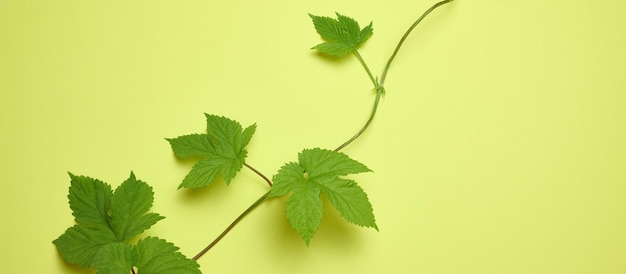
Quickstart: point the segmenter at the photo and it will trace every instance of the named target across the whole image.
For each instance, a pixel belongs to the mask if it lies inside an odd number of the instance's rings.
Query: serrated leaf
[[[326,43],[319,44],[311,48],[328,55],[335,57],[342,57],[347,55],[353,52],[354,51],[353,47],[352,47],[341,42],[324,42]]]
[[[273,184],[267,197],[276,197],[285,195],[292,192],[297,183],[304,181],[303,175],[305,172],[304,168],[297,163],[291,163],[287,164],[283,166],[273,178]]]
[[[68,228],[60,237],[53,241],[61,256],[66,262],[84,267],[89,267],[100,248],[105,245],[116,241],[117,239],[113,233],[109,230],[101,230],[80,225],[75,225],[75,226]]]
[[[171,139],[166,139],[170,144],[176,156],[180,158],[185,158],[199,156],[207,156],[212,154],[214,150],[207,134],[192,134],[190,135],[186,135]]]
[[[188,173],[179,187],[196,188],[207,186],[214,182],[217,177],[221,171],[223,166],[229,163],[230,161],[221,157],[215,156],[210,156],[201,160],[193,166],[191,171]]]
[[[312,48],[330,56],[341,57],[348,55],[356,50],[366,41],[372,36],[373,32],[372,23],[362,29],[360,27],[357,21],[349,17],[336,13],[337,19],[321,16],[317,16],[309,14],[313,22],[315,28],[325,42],[317,45]]]
[[[70,207],[77,222],[87,226],[100,227],[106,227],[108,220],[108,211],[110,198],[112,195],[112,191],[110,186],[99,180],[83,176],[76,176],[70,173],[71,183],[69,190],[68,198]]]
[[[256,130],[256,124],[254,124],[249,126],[243,131],[242,136],[241,148],[243,148],[248,145],[251,139],[251,138]]]
[[[197,188],[207,186],[211,184],[221,176],[228,185],[235,176],[242,168],[247,154],[245,147],[249,142],[256,129],[256,125],[251,125],[244,130],[240,124],[233,120],[220,116],[205,114],[207,121],[207,134],[198,134],[186,135],[171,139],[167,139],[177,157],[184,158],[194,156],[203,157],[192,169],[179,186],[179,188]]]
[[[69,263],[85,267],[104,267],[97,273],[120,273],[119,269],[125,269],[124,274],[129,272],[128,262],[134,262],[131,257],[129,261],[112,262],[125,258],[128,252],[127,248],[122,246],[127,245],[127,241],[151,226],[163,217],[153,213],[147,213],[153,202],[153,189],[144,182],[137,180],[131,171],[131,176],[113,192],[108,184],[96,179],[70,174],[71,182],[68,198],[78,224],[69,228],[61,235],[53,241],[62,258]]]
[[[288,200],[285,209],[288,221],[301,236],[308,247],[310,240],[319,227],[323,213],[323,204],[320,198],[320,189],[314,185],[308,184],[301,184],[294,189],[294,192]]]
[[[354,174],[366,172],[370,172],[371,170],[361,163],[352,159],[344,153],[337,152],[330,150],[316,148],[314,149],[306,149],[301,152],[298,157],[300,165],[304,168],[307,173],[309,178],[324,177],[329,176],[333,178],[350,174]]]
[[[205,114],[207,122],[207,131],[212,140],[217,144],[216,149],[220,149],[222,153],[227,154],[232,153],[232,157],[236,157],[236,152],[242,148],[242,126],[236,121],[220,116],[208,114]]]
[[[351,180],[341,179],[335,179],[337,180],[326,182],[321,181],[320,183],[325,187],[323,191],[331,203],[338,211],[343,218],[352,223],[361,226],[374,228],[378,230],[373,213],[373,209],[366,194],[361,187]]]
[[[365,193],[354,181],[340,178],[342,176],[371,171],[364,165],[339,152],[317,148],[304,150],[298,155],[299,162],[285,164],[273,178],[273,184],[268,197],[276,197],[293,193],[287,202],[286,208],[287,218],[291,225],[301,236],[307,245],[320,224],[323,211],[321,193],[325,194],[331,203],[347,221],[360,226],[377,228],[372,207]]]
[[[200,273],[199,266],[196,262],[187,258],[178,251],[178,247],[161,239],[153,237],[148,237],[139,241],[135,247],[138,257],[137,265],[138,273],[145,274],[160,274],[164,273],[171,274],[195,274]]]
[[[137,262],[137,256],[135,252],[129,244],[119,242],[104,245],[99,250],[95,256],[91,266],[98,270],[96,274],[112,274],[129,273],[131,269]]]
[[[144,182],[137,180],[132,172],[130,177],[117,188],[111,198],[111,228],[120,241],[126,241],[154,225],[158,221],[165,218],[155,213],[147,213],[153,205],[153,193],[152,188]]]

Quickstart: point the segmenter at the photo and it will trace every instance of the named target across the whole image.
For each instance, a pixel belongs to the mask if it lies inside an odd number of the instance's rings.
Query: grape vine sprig
[[[444,0],[435,4],[428,9],[411,25],[400,39],[382,72],[380,80],[372,74],[370,69],[357,49],[373,35],[372,22],[361,29],[358,23],[352,18],[336,13],[337,19],[309,14],[318,33],[325,42],[312,47],[323,54],[340,58],[353,53],[365,70],[374,87],[376,94],[373,107],[367,120],[358,132],[333,150],[324,150],[320,149],[304,150],[299,154],[299,163],[290,162],[283,166],[273,178],[274,183],[256,169],[244,162],[245,166],[264,179],[270,186],[270,191],[264,194],[242,213],[216,238],[192,259],[197,260],[212,248],[242,220],[250,212],[268,198],[282,196],[293,193],[286,205],[287,218],[294,229],[300,234],[307,245],[319,225],[322,213],[319,197],[320,193],[324,192],[331,203],[347,221],[362,226],[378,229],[372,211],[372,207],[362,189],[351,180],[339,178],[339,176],[370,171],[367,167],[339,152],[363,134],[374,120],[381,97],[385,94],[384,84],[391,65],[403,43],[416,26],[429,14],[438,7],[454,0]],[[310,176],[311,166],[325,168],[328,176],[323,177],[324,182],[320,183]],[[352,169],[344,169],[338,173],[329,166],[346,164],[352,164]],[[325,180],[334,181],[336,184],[327,184],[340,189],[328,188]],[[176,154],[176,144],[169,140]],[[313,159],[319,161],[314,163],[305,159]],[[325,159],[322,155],[329,156],[332,160]],[[312,188],[305,191],[301,189]]]
[[[323,195],[345,220],[359,226],[378,229],[371,204],[366,193],[357,183],[345,176],[372,171],[368,167],[340,151],[357,139],[367,130],[374,118],[381,98],[385,93],[384,85],[389,69],[401,46],[415,27],[436,8],[454,0],[445,0],[437,3],[424,12],[408,29],[401,38],[385,65],[380,78],[374,76],[358,50],[373,34],[372,22],[362,28],[353,18],[337,13],[335,18],[309,14],[317,33],[325,41],[311,48],[329,56],[339,58],[353,54],[365,70],[374,87],[375,97],[372,109],[366,122],[354,135],[334,149],[308,148],[298,153],[297,160],[285,163],[271,179],[246,162],[247,146],[256,130],[256,124],[245,127],[235,120],[212,114],[205,114],[207,125],[207,133],[186,135],[167,139],[175,155],[179,158],[199,158],[180,184],[179,188],[202,188],[222,180],[229,185],[244,166],[258,175],[270,189],[244,211],[220,234],[208,245],[192,258],[188,259],[178,251],[178,247],[162,239],[150,236],[137,240],[137,236],[165,217],[149,212],[154,199],[152,189],[148,184],[137,179],[132,172],[129,178],[113,191],[110,185],[94,178],[70,174],[69,204],[76,223],[53,241],[63,259],[68,263],[97,269],[99,273],[177,273],[184,274],[201,273],[196,261],[220,241],[246,216],[269,198],[287,197],[285,208],[287,220],[308,246],[319,226],[323,215]]]

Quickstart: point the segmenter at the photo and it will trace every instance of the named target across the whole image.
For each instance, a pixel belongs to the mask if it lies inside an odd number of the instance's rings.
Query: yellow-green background
[[[433,12],[407,41],[391,70],[386,84],[387,92],[371,130],[344,151],[376,172],[354,176],[369,195],[381,231],[360,228],[344,221],[327,205],[323,222],[308,248],[284,219],[284,198],[267,201],[246,218],[226,238],[198,262],[206,273],[626,273],[626,1],[458,0]],[[63,263],[51,241],[74,223],[66,198],[69,181],[67,172],[99,178],[117,187],[132,172],[155,188],[154,211],[168,217],[146,232],[174,242],[189,257],[198,252],[243,210],[268,189],[250,170],[244,170],[227,188],[223,182],[197,192],[175,190],[193,163],[176,161],[164,138],[205,131],[204,113],[223,115],[259,127],[249,147],[247,162],[270,176],[285,162],[295,160],[300,149],[313,147],[334,148],[354,133],[365,120],[373,99],[370,83],[355,57],[335,62],[308,50],[320,41],[306,13],[331,16],[336,11],[353,17],[363,24],[374,21],[374,35],[360,51],[377,75],[405,28],[435,1],[277,1],[256,1],[0,0],[0,175],[1,225],[0,269],[2,273],[84,273]]]

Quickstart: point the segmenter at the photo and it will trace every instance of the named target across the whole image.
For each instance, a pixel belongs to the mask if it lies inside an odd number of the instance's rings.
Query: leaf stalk
[[[252,171],[262,178],[263,180],[267,182],[270,188],[272,187],[272,182],[262,173],[250,165],[246,163],[244,163],[244,167],[245,166]]]
[[[223,238],[247,215],[264,201],[268,198],[269,192],[267,192],[257,200],[237,217],[225,230],[206,247],[191,259],[196,261],[207,252],[214,246]]]

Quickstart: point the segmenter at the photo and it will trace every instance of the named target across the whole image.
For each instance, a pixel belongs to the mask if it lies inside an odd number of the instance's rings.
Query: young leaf
[[[135,249],[138,255],[138,261],[137,263],[138,273],[147,274],[167,273],[170,274],[195,274],[200,273],[199,266],[195,261],[187,258],[178,251],[179,248],[164,240],[153,237],[148,237],[139,241],[135,247]]]
[[[362,29],[360,29],[359,23],[349,17],[336,13],[338,19],[335,19],[328,17],[317,16],[309,14],[313,22],[315,28],[325,42],[317,45],[312,48],[330,56],[341,57],[348,55],[356,50],[366,41],[372,36],[373,32],[372,23]]]
[[[205,114],[207,121],[207,134],[197,134],[185,135],[171,139],[167,139],[171,146],[176,156],[180,158],[197,157],[202,157],[194,166],[178,187],[195,188],[204,187],[212,184],[220,175],[228,185],[234,177],[242,169],[247,153],[245,147],[249,142],[257,126],[253,124],[245,129],[237,122],[224,117],[213,115]]]
[[[283,166],[273,178],[274,183],[268,196],[273,197],[283,196],[289,193],[293,193],[287,202],[286,209],[287,218],[291,225],[301,236],[307,245],[320,224],[323,211],[321,193],[325,193],[331,203],[347,221],[360,226],[377,228],[372,207],[364,191],[353,181],[341,178],[341,176],[371,171],[364,165],[339,152],[317,148],[304,150],[299,154],[298,163],[289,163]]]
[[[153,200],[153,192],[151,187],[144,182],[137,180],[132,172],[130,177],[116,189],[111,199],[111,228],[120,241],[126,241],[154,225],[158,221],[165,218],[155,213],[147,213],[152,206]]]

